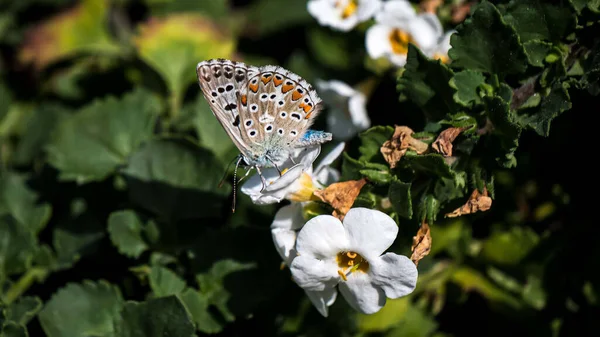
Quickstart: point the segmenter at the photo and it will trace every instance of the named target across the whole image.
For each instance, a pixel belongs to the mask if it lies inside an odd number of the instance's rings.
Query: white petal
[[[337,297],[337,290],[334,286],[333,288],[326,289],[322,291],[313,291],[305,290],[305,293],[316,308],[324,317],[328,317],[328,307],[332,305],[335,301]]]
[[[283,189],[287,191],[292,183],[296,181],[302,174],[305,168],[302,164],[298,164],[291,168],[283,174],[277,179],[265,187],[264,194],[273,193],[279,190]]]
[[[390,26],[378,24],[375,24],[368,29],[366,33],[366,49],[368,53],[371,58],[376,59],[387,55],[393,52],[391,44],[389,40],[389,36],[394,28]]]
[[[338,219],[329,215],[320,215],[309,220],[299,232],[296,244],[296,249],[300,255],[313,257],[319,259],[335,257],[340,252],[345,250],[348,245],[348,241],[344,227]]]
[[[318,174],[314,175],[313,176],[313,181],[315,184],[323,186],[323,187],[328,186],[333,183],[338,182],[340,179],[340,172],[337,170],[333,168],[329,167],[323,167],[319,172]]]
[[[367,100],[366,96],[361,92],[357,92],[355,96],[351,97],[349,101],[349,110],[351,119],[354,126],[360,131],[365,130],[370,127],[371,123],[369,118],[367,112],[366,106]]]
[[[410,20],[416,16],[416,12],[412,6],[409,1],[403,0],[392,0],[384,3],[383,8],[375,17],[375,20],[379,23],[393,26],[397,26],[401,22]]]
[[[294,156],[294,162],[301,164],[306,169],[312,166],[312,165],[321,152],[321,145],[309,147],[299,149],[295,149]]]
[[[439,42],[437,48],[436,52],[441,54],[443,55],[447,55],[449,50],[451,47],[450,41],[452,34],[456,33],[455,29],[450,31],[446,32]]]
[[[339,284],[339,290],[350,306],[361,313],[370,314],[377,312],[385,305],[386,299],[384,291],[372,283],[369,275],[360,272],[356,272],[349,275],[347,281],[341,281]]]
[[[328,92],[327,95],[335,94],[347,97],[354,95],[355,91],[352,87],[345,83],[337,80],[333,80],[327,81],[320,80],[316,82],[319,88],[322,96],[324,96],[326,91]],[[333,93],[329,93],[329,91],[332,92]]]
[[[407,60],[407,55],[405,54],[392,54],[389,56],[389,60],[395,65],[399,67],[403,67],[406,64]]]
[[[348,117],[346,111],[335,108],[331,108],[327,117],[327,121],[328,129],[333,135],[335,139],[345,141],[349,140],[356,135],[358,131],[352,122]]]
[[[304,222],[302,215],[302,205],[298,203],[294,203],[290,205],[282,207],[276,214],[273,222],[271,225],[271,232],[274,244],[277,251],[286,265],[290,265],[292,260],[296,257],[297,253],[295,247],[297,235],[297,230],[303,226]]]
[[[383,212],[366,208],[352,208],[346,215],[343,222],[343,225],[347,233],[350,246],[349,249],[358,253],[370,261],[379,257],[395,240],[398,232],[398,227],[394,220]]]
[[[443,33],[439,20],[435,15],[427,14],[422,14],[409,22],[408,32],[413,38],[416,44],[426,55],[430,55],[432,51],[436,48]]]
[[[290,268],[293,280],[303,289],[313,291],[323,291],[335,287],[339,281],[340,277],[337,272],[337,264],[333,258],[325,260],[320,260],[310,256],[301,256],[296,257],[292,262]]]
[[[382,4],[380,0],[363,0],[359,2],[357,10],[355,14],[357,16],[358,20],[362,22],[367,20],[371,18],[374,14],[381,10]]]
[[[314,174],[319,174],[319,171],[328,166],[332,164],[343,152],[345,147],[345,143],[341,142],[332,149],[319,163],[317,167],[314,172],[316,173]]]
[[[405,256],[398,255],[393,253],[387,253],[377,259],[371,261],[369,274],[371,275],[373,283],[383,289],[387,297],[393,299],[408,295],[415,289],[417,281],[418,273],[416,266],[410,259]]]
[[[330,23],[334,16],[337,16],[334,6],[329,1],[325,0],[309,0],[307,4],[307,10],[320,24],[325,25]]]

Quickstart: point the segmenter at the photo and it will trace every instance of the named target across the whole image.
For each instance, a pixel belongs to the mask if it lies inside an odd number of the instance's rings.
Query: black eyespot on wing
[[[230,85],[227,85],[225,89],[227,90],[225,91],[229,91],[233,90],[233,85],[229,84]]]
[[[249,127],[253,124],[253,121],[251,120],[247,120],[245,123],[246,126]]]
[[[281,106],[285,105],[284,104],[284,101],[280,101],[277,103]]]
[[[297,119],[299,122],[301,119],[301,115],[297,113],[292,113],[291,116],[291,118]]]
[[[214,92],[214,91],[210,94],[214,97],[217,97],[218,96],[217,92]]]
[[[226,90],[222,87],[220,87],[217,89],[219,93],[224,93],[225,91]]]
[[[237,108],[237,105],[235,103],[231,103],[227,105],[226,105],[224,109],[228,111],[229,111],[233,110]],[[239,120],[238,123],[239,125]]]
[[[236,127],[238,127],[240,123],[240,119],[239,115],[237,115],[234,122],[233,121],[233,126]]]
[[[265,95],[264,93],[261,97],[262,99],[266,99],[267,97],[266,93]]]

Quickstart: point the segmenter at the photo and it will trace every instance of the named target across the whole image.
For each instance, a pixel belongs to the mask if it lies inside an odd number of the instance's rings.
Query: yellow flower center
[[[389,38],[390,43],[392,47],[392,49],[395,54],[399,54],[406,55],[408,52],[408,43],[415,43],[411,35],[401,30],[396,28],[390,33]]]
[[[435,53],[432,58],[438,60],[439,60],[443,63],[447,64],[450,63],[450,60],[448,56],[442,53]]]
[[[308,173],[304,172],[297,181],[299,188],[295,191],[287,195],[287,199],[291,201],[298,202],[302,202],[314,200],[317,200],[313,193],[318,188],[314,184],[311,177]]]
[[[335,6],[338,8],[343,7],[343,9],[341,15],[342,19],[345,19],[349,17],[355,13],[358,7],[358,0],[342,1],[344,0],[340,1],[337,1]]]
[[[362,256],[355,252],[347,251],[349,252],[341,252],[337,254],[337,261],[339,268],[338,273],[343,280],[347,282],[347,277],[350,273],[358,271],[365,273],[367,273],[369,269],[369,264],[367,260],[362,257]]]

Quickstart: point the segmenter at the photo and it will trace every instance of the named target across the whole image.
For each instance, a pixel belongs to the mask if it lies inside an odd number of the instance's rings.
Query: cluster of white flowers
[[[383,2],[379,0],[308,0],[308,10],[311,14],[321,25],[328,26],[335,30],[348,31],[358,24],[374,18],[375,23],[369,27],[366,33],[366,50],[372,59],[385,58],[395,65],[400,67],[405,66],[409,42],[415,45],[427,56],[447,62],[449,61],[447,54],[450,47],[450,36],[454,31],[444,32],[442,25],[436,14],[426,13],[418,13],[408,0],[390,0]]]
[[[336,301],[338,288],[349,305],[360,312],[370,314],[382,308],[388,298],[397,298],[411,293],[416,286],[417,276],[416,266],[407,257],[385,252],[395,240],[399,229],[393,219],[379,211],[362,208],[354,208],[349,211],[342,222],[333,216],[320,215],[306,221],[303,214],[304,207],[314,200],[313,192],[339,180],[341,174],[330,165],[343,153],[345,143],[340,143],[327,154],[313,170],[313,164],[321,150],[320,146],[297,150],[290,162],[290,168],[280,176],[276,169],[264,169],[263,174],[268,185],[264,189],[259,175],[254,175],[242,186],[241,191],[250,196],[255,204],[276,203],[286,199],[292,202],[277,212],[270,228],[275,246],[283,261],[291,270],[293,279],[305,292],[318,311],[324,316],[328,316],[328,308]]]

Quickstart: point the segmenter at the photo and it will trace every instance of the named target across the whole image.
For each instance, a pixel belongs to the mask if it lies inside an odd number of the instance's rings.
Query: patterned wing
[[[245,107],[241,105],[240,94],[241,91],[246,91],[248,79],[258,73],[258,68],[254,67],[248,67],[244,63],[221,59],[214,59],[201,62],[197,65],[197,74],[200,87],[213,113],[221,124],[239,150],[244,154],[248,154],[250,145],[246,141],[247,137],[242,136],[243,130],[240,125],[242,116],[243,118]]]
[[[277,66],[265,66],[258,68],[258,73],[253,76],[248,76],[247,90],[240,92],[242,105],[248,109],[249,115],[248,120],[242,120],[242,125],[245,129],[245,136],[249,137],[248,142],[260,141],[263,147],[277,148],[286,147],[294,147],[311,125],[321,109],[321,100],[311,85],[297,75]]]

